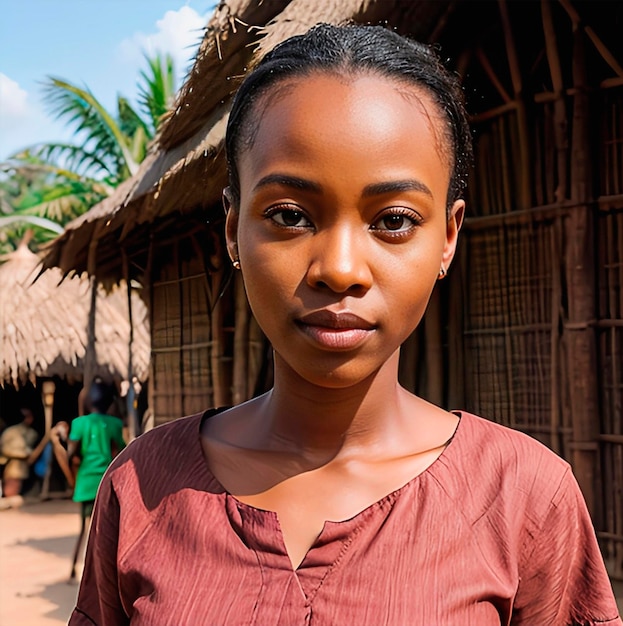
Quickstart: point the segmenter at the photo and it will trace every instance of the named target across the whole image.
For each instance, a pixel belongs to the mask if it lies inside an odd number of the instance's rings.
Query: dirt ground
[[[78,587],[76,582],[68,583],[71,564],[71,558],[80,527],[79,505],[68,499],[26,503],[22,507],[0,511],[0,626],[61,626],[66,624],[73,607]]]
[[[79,506],[68,499],[27,502],[19,508],[0,510],[0,626],[65,626],[73,607],[78,587],[76,583],[68,583],[72,555],[79,530]],[[623,611],[623,583],[614,583],[620,611]]]

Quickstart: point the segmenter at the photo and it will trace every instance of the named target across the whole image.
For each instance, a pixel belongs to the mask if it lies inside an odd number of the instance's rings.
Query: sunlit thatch
[[[91,320],[92,283],[87,276],[74,276],[63,281],[61,271],[54,268],[46,271],[36,280],[40,268],[40,258],[29,250],[26,245],[21,245],[16,251],[6,256],[0,267],[0,383],[20,384],[39,376],[58,376],[70,380],[82,380],[96,375],[124,379],[128,377],[130,331],[127,288],[120,286],[108,294],[99,288],[96,298],[95,318]],[[133,374],[142,381],[147,378],[149,355],[149,332],[146,307],[136,292],[132,293],[132,314],[134,322],[132,362]]]

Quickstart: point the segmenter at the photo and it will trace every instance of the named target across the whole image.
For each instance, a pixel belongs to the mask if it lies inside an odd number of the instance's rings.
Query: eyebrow
[[[420,192],[432,197],[433,195],[428,186],[416,179],[405,179],[403,180],[389,181],[371,184],[366,186],[363,191],[363,196],[365,197],[395,192],[410,191]]]
[[[369,184],[364,189],[362,195],[365,197],[405,191],[413,191],[420,192],[432,197],[433,195],[428,186],[416,179],[402,179],[404,180],[387,181]],[[257,190],[265,186],[276,185],[288,187],[299,190],[310,191],[317,193],[322,192],[322,186],[315,182],[302,178],[290,175],[278,173],[274,173],[266,176],[260,179],[253,189]]]
[[[319,184],[309,180],[285,174],[276,173],[274,174],[270,174],[260,179],[253,189],[257,190],[265,186],[278,185],[288,187],[299,190],[312,191],[318,193],[322,191],[322,187]]]

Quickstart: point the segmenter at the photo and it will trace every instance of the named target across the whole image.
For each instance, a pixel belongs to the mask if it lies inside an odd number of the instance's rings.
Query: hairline
[[[263,84],[261,88],[253,94],[253,102],[249,104],[234,146],[238,161],[240,152],[252,148],[256,140],[262,118],[273,100],[295,89],[297,83],[314,75],[334,77],[347,83],[362,77],[374,77],[384,79],[395,84],[397,90],[400,95],[411,102],[415,101],[427,119],[428,126],[435,139],[435,148],[443,161],[447,160],[447,168],[449,173],[446,203],[448,215],[451,208],[449,198],[455,166],[455,159],[453,145],[455,141],[452,132],[445,129],[448,118],[436,98],[434,90],[424,83],[374,67],[353,65],[343,60],[341,64],[323,67],[319,66],[311,66],[300,68],[289,74],[277,77],[273,80]],[[435,124],[429,110],[421,101],[423,95],[433,106],[439,123]],[[440,131],[439,124],[444,126]]]

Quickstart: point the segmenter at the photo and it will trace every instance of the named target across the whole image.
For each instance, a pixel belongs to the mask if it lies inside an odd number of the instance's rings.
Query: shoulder
[[[201,448],[200,435],[200,425],[203,414],[197,414],[192,416],[181,418],[155,428],[141,435],[127,445],[115,458],[108,469],[105,479],[121,499],[125,496],[133,499],[139,492],[144,500],[161,500],[167,493],[184,488],[200,490],[208,490],[215,487],[214,480],[209,470]]]
[[[107,424],[115,427],[122,428],[123,426],[123,420],[119,417],[111,415],[105,414],[100,414],[99,416],[101,420]]]
[[[80,432],[88,418],[85,414],[74,418],[70,424],[70,438],[77,433]]]
[[[469,497],[468,507],[475,520],[486,514],[490,509],[530,519],[537,524],[546,516],[549,509],[569,481],[574,482],[568,463],[539,441],[525,434],[469,413],[460,412],[461,420],[455,436],[447,451],[442,457],[441,468],[453,494],[464,501],[466,493]]]
[[[162,465],[183,455],[198,444],[200,425],[202,414],[180,418],[154,428],[140,435],[132,441],[128,445],[118,456],[113,463],[115,467],[130,461],[143,465],[151,465],[155,463]]]
[[[522,432],[469,413],[461,412],[461,422],[457,431],[463,456],[473,461],[484,462],[487,466],[502,467],[513,471],[518,478],[524,474],[524,469],[531,476],[545,469],[552,471],[557,475],[561,476],[568,471],[569,467],[568,463],[540,441]]]

